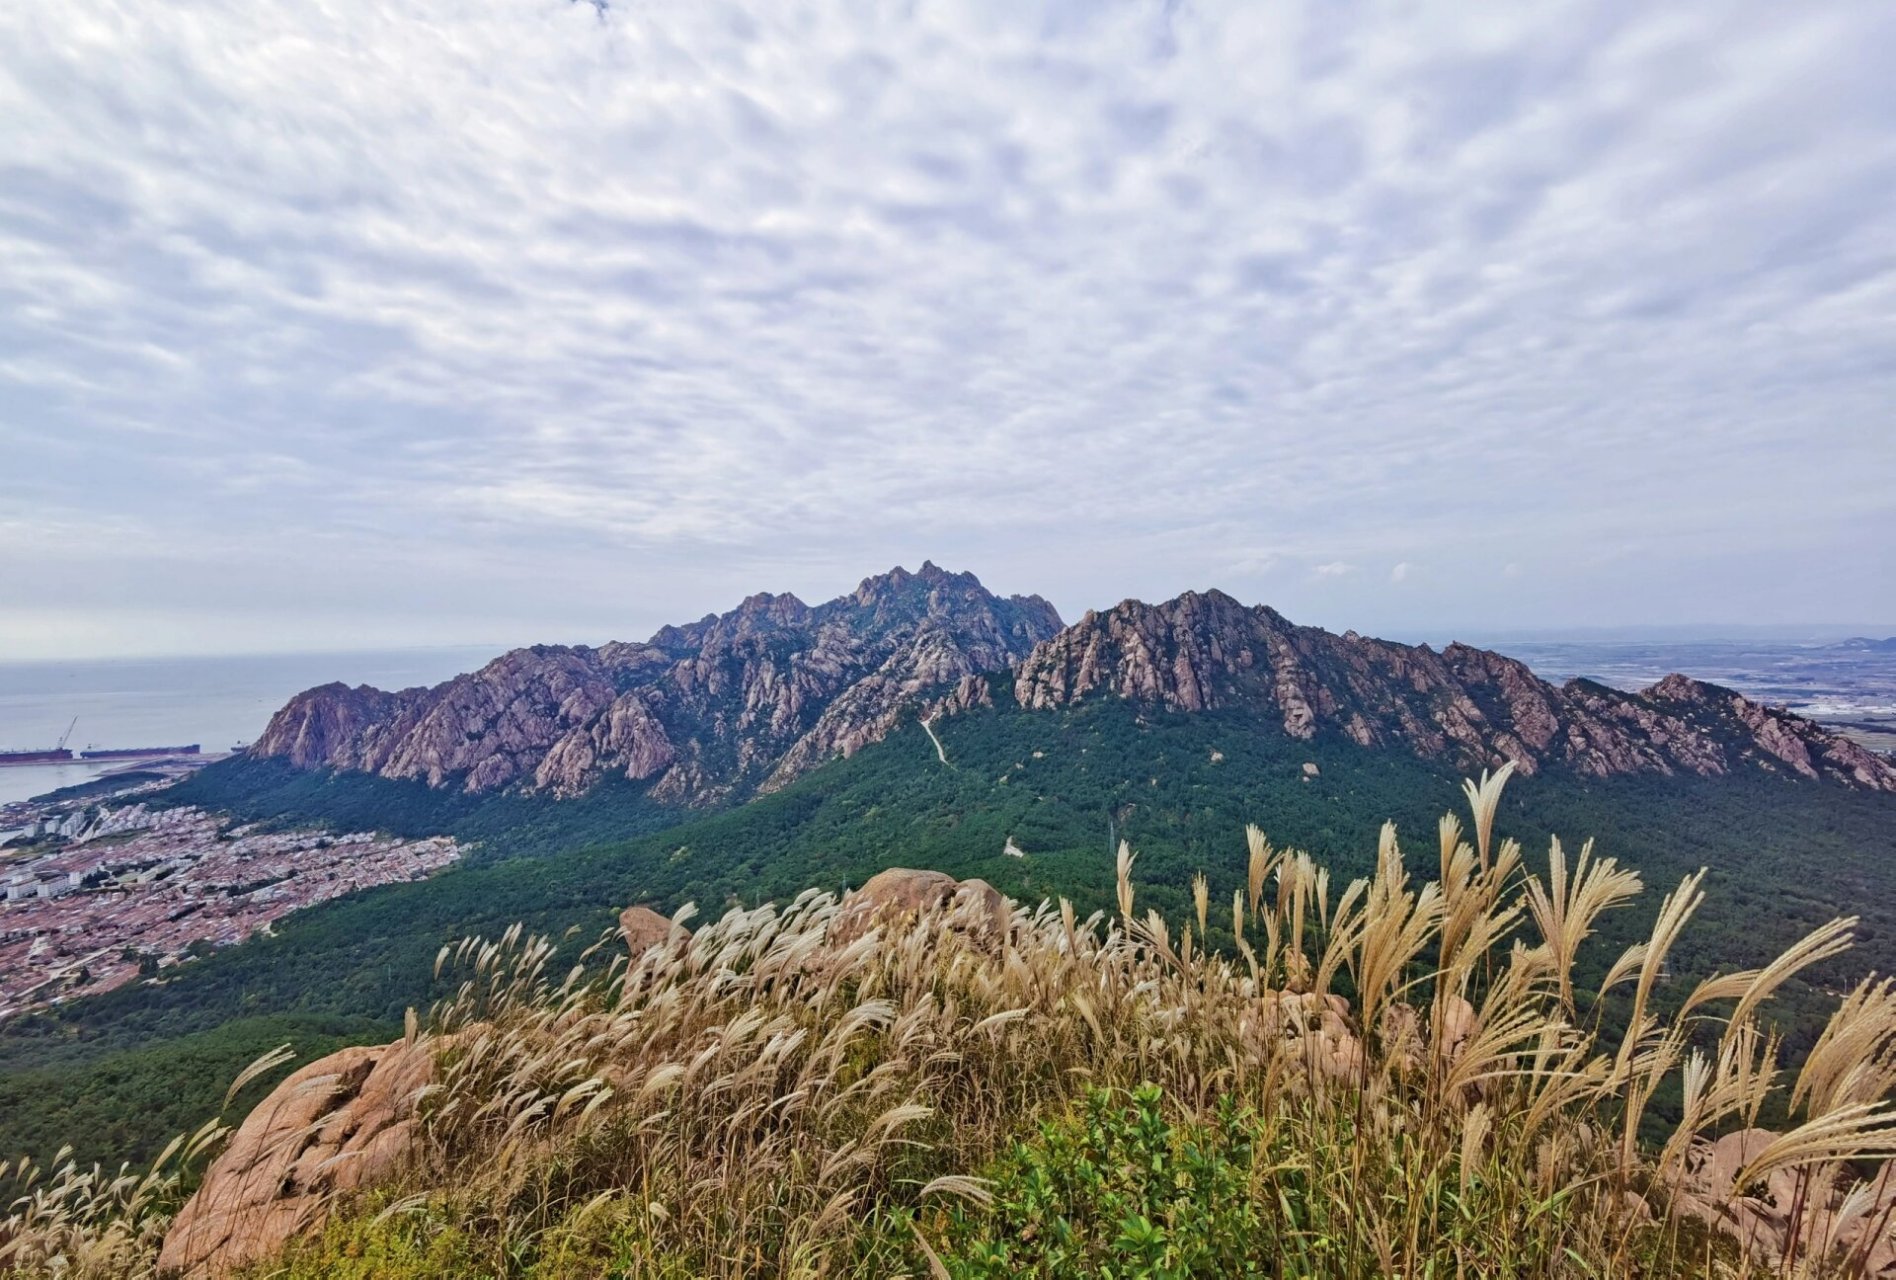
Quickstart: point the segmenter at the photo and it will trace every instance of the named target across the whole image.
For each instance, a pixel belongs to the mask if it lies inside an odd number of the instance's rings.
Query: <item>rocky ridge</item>
[[[1583,679],[1556,686],[1535,676],[1524,663],[1492,652],[1452,643],[1441,651],[1295,625],[1267,606],[1247,607],[1222,592],[1189,593],[1159,605],[1127,601],[1104,613],[1092,612],[1035,649],[1013,669],[1012,698],[1025,710],[1051,710],[1107,695],[1184,713],[1235,707],[1266,716],[1294,740],[1337,734],[1366,748],[1401,749],[1475,769],[1512,760],[1525,773],[1556,763],[1593,778],[1638,773],[1721,775],[1752,767],[1874,790],[1896,791],[1896,763],[1797,715],[1754,702],[1733,691],[1675,674],[1635,694]],[[992,700],[990,689],[968,680],[939,704],[950,713]]]
[[[646,783],[663,802],[713,802],[776,789],[819,765],[882,739],[909,713],[928,719],[1009,699],[1024,711],[1054,710],[1106,695],[1185,713],[1233,707],[1260,716],[1297,741],[1333,734],[1370,749],[1399,749],[1473,770],[1511,760],[1526,773],[1557,764],[1594,778],[1638,773],[1720,775],[1753,768],[1896,793],[1896,763],[1806,719],[1678,674],[1632,694],[1584,679],[1553,686],[1516,659],[1457,643],[1438,650],[1295,625],[1267,606],[1249,607],[1218,591],[1188,593],[1159,605],[1128,601],[1062,629],[1056,611],[1040,597],[995,597],[973,577],[926,565],[866,579],[854,593],[812,608],[790,595],[756,594],[731,612],[660,631],[645,643],[523,648],[435,688],[390,692],[331,684],[302,694],[280,711],[250,752],[303,767],[358,771],[482,793],[508,788],[572,797],[613,776]]]
[[[1004,668],[1061,628],[1057,611],[1039,596],[1001,598],[987,591],[972,574],[953,574],[927,562],[916,573],[898,569],[863,581],[855,592],[812,608],[792,595],[755,594],[731,612],[659,631],[648,642],[518,649],[439,686],[391,692],[332,683],[300,694],[277,713],[248,754],[285,760],[299,768],[356,771],[480,793],[510,788],[571,797],[612,776],[649,783],[657,799],[711,802],[749,789],[768,791],[825,762],[883,738],[921,696],[969,676]]]

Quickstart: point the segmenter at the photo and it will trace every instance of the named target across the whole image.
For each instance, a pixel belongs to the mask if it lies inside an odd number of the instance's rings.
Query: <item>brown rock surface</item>
[[[1841,1187],[1827,1194],[1801,1183],[1797,1170],[1778,1170],[1760,1186],[1735,1188],[1734,1178],[1778,1136],[1777,1132],[1750,1127],[1693,1146],[1675,1182],[1674,1208],[1737,1240],[1758,1259],[1779,1261],[1792,1241],[1801,1255],[1814,1249],[1818,1256],[1836,1248],[1863,1257],[1865,1277],[1896,1276],[1896,1239],[1888,1229],[1896,1199],[1895,1166],[1886,1163],[1872,1184],[1870,1201],[1847,1216],[1837,1213]],[[1800,1211],[1802,1220],[1793,1226],[1793,1211]]]
[[[864,581],[854,593],[812,608],[791,595],[754,595],[730,613],[659,631],[648,643],[588,647],[540,646],[518,650],[435,688],[391,692],[333,684],[301,693],[279,712],[249,752],[304,767],[357,771],[477,792],[513,787],[561,796],[577,795],[610,776],[651,782],[654,796],[669,801],[715,800],[737,791],[774,789],[829,760],[884,738],[924,696],[1004,668],[1060,629],[1058,614],[1039,597],[997,597],[970,574],[952,574],[928,562],[916,574],[900,569]]]
[[[1439,1014],[1439,1025],[1433,1028],[1437,1056],[1444,1065],[1450,1065],[1459,1060],[1468,1043],[1480,1029],[1479,1015],[1472,1004],[1463,997],[1450,995],[1442,1003]]]
[[[1347,999],[1333,993],[1265,991],[1259,995],[1260,1028],[1267,1041],[1274,1042],[1297,1072],[1286,1078],[1291,1084],[1360,1081],[1365,1061],[1362,1043],[1352,1024]]]
[[[333,1194],[368,1186],[393,1170],[413,1150],[418,1093],[434,1079],[434,1044],[425,1040],[341,1049],[294,1072],[252,1111],[206,1171],[203,1183],[169,1227],[160,1256],[160,1271],[191,1277],[218,1277],[275,1252],[294,1236],[321,1225]]]
[[[984,942],[999,945],[1010,936],[1012,924],[1012,903],[986,881],[978,878],[971,878],[960,883],[952,899],[952,916],[961,928]]]
[[[1420,1015],[1413,1006],[1400,1002],[1392,1002],[1384,1005],[1379,1016],[1379,1034],[1384,1060],[1390,1063],[1398,1075],[1420,1069],[1426,1055]]]
[[[946,911],[954,927],[989,945],[998,945],[1008,937],[1011,927],[1011,906],[1006,898],[982,879],[959,880],[939,871],[890,868],[878,873],[844,898],[828,934],[832,946],[844,946],[875,928],[898,929],[928,911]]]
[[[1730,690],[1674,675],[1639,693],[1625,693],[1582,679],[1555,687],[1512,658],[1457,643],[1440,651],[1294,625],[1267,606],[1248,607],[1215,591],[1191,593],[1157,606],[1130,600],[1104,613],[1092,613],[1036,648],[1015,667],[1014,694],[1023,709],[1054,709],[1107,695],[1181,711],[1239,707],[1268,718],[1294,739],[1311,739],[1326,731],[1365,747],[1401,749],[1473,770],[1512,760],[1526,774],[1555,763],[1593,777],[1638,773],[1718,775],[1753,768],[1896,792],[1896,763],[1786,711],[1763,707]]]
[[[690,931],[682,925],[674,925],[672,921],[651,908],[643,905],[633,905],[622,912],[619,919],[621,932],[625,938],[631,957],[636,960],[652,947],[664,944],[672,937],[674,930],[687,937]]]

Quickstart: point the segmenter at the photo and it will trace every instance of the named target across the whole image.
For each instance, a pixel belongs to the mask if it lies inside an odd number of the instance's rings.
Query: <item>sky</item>
[[[768,589],[824,600],[897,563],[972,570],[997,591],[1042,593],[1066,614],[1214,586],[1302,621],[1405,638],[1528,629],[1896,624],[1896,5],[1863,3],[1331,3],[614,0],[603,10],[562,0],[68,0],[0,9],[0,658],[636,639]]]

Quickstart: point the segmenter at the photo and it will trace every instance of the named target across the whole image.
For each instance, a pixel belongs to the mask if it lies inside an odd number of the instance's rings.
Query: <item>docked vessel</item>
[[[0,766],[71,762],[76,757],[66,746],[77,723],[75,716],[54,748],[25,750],[0,750]]]
[[[78,759],[90,761],[137,759],[171,756],[200,754],[201,744],[194,743],[189,745],[134,748],[102,749],[88,749],[78,753]]]
[[[55,763],[71,762],[75,758],[71,751],[63,748],[16,751],[0,751],[0,766],[13,765]]]

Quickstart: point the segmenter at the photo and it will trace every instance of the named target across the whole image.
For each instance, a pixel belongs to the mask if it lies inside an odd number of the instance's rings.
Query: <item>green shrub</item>
[[[1260,1231],[1252,1198],[1254,1118],[1227,1096],[1210,1122],[1174,1125],[1165,1118],[1161,1088],[1148,1083],[1123,1094],[1101,1088],[1087,1092],[1079,1112],[1043,1124],[1036,1139],[1016,1145],[999,1164],[989,1206],[955,1210],[951,1232],[956,1251],[944,1261],[955,1280],[982,1280],[1020,1275],[1176,1278],[1249,1275],[1256,1270],[1246,1259]]]

